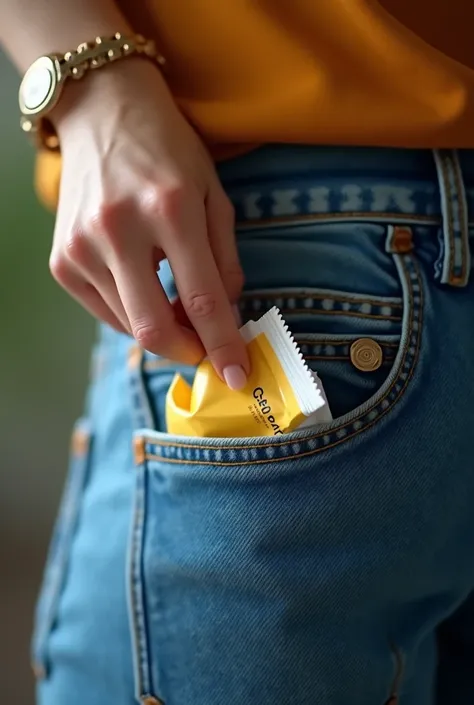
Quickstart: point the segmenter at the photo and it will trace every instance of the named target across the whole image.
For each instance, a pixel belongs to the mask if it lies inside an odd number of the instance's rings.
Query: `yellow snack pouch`
[[[198,366],[192,387],[179,373],[175,376],[168,392],[166,402],[167,431],[172,434],[212,437],[278,436],[300,427],[331,420],[331,416],[323,388],[317,375],[308,368],[278,309],[274,307],[257,321],[250,321],[239,330],[247,345],[251,364],[251,372],[245,388],[238,392],[230,390],[220,379],[208,359],[203,360]]]

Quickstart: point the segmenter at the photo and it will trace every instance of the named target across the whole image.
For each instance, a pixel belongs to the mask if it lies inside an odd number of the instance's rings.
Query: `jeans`
[[[40,705],[134,705],[243,705],[458,705],[474,702],[474,452],[474,288],[470,255],[474,230],[474,152],[274,146],[269,145],[220,165],[221,179],[236,208],[238,245],[247,281],[240,305],[244,320],[258,317],[274,304],[280,308],[312,368],[319,372],[335,419],[330,424],[274,438],[186,438],[167,435],[164,420],[165,395],[176,369],[191,379],[194,371],[140,350],[132,339],[103,326],[93,355],[92,376],[86,411],[73,433],[70,470],[48,558],[36,615],[33,654]],[[173,292],[172,277],[165,267],[161,278],[170,296]]]

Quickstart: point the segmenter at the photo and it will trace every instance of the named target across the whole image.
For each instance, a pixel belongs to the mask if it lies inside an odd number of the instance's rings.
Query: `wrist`
[[[24,131],[31,134],[38,143],[49,148],[57,148],[57,139],[54,135],[54,130],[62,130],[62,125],[78,112],[83,115],[82,105],[87,102],[90,108],[95,102],[98,111],[110,108],[119,96],[121,90],[127,90],[127,78],[131,70],[136,73],[140,64],[153,72],[155,80],[161,75],[158,70],[165,62],[152,40],[133,34],[114,33],[113,35],[99,36],[92,41],[79,44],[76,48],[62,55],[45,55],[36,60],[27,71],[20,86],[19,99],[21,115],[21,124]],[[53,131],[54,146],[47,135]],[[128,82],[128,90],[133,91],[134,86]],[[137,57],[147,61],[136,62]]]
[[[95,121],[102,122],[120,113],[121,105],[125,103],[129,104],[133,97],[134,90],[145,81],[165,82],[157,66],[141,57],[135,56],[122,61],[115,62],[101,70],[90,71],[83,79],[76,81],[68,81],[64,88],[60,99],[48,116],[49,120],[60,137],[78,124],[82,129],[88,125],[93,125]]]

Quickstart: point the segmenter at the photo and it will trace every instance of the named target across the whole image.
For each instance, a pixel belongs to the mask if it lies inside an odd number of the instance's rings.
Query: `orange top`
[[[474,147],[474,51],[472,41],[474,3],[462,0],[266,0],[117,0],[135,30],[155,39],[168,61],[167,80],[179,106],[206,141],[216,159],[265,142],[396,146],[407,147]],[[52,154],[39,156],[36,182],[41,195],[50,205],[56,203],[61,157]]]

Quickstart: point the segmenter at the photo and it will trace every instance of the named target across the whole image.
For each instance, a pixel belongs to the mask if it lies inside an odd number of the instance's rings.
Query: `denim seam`
[[[456,150],[435,150],[435,160],[440,171],[439,178],[444,189],[441,193],[442,204],[445,203],[445,215],[446,221],[443,225],[443,230],[446,252],[442,273],[442,282],[455,286],[463,286],[467,283],[466,278],[467,265],[469,258],[469,230],[470,226],[466,209],[463,183],[459,165],[459,161]],[[455,244],[459,241],[460,251],[460,264],[457,260]],[[458,211],[459,231],[455,226],[455,207]]]
[[[456,155],[452,165],[456,189],[458,196],[460,223],[461,264],[461,275],[455,277],[455,281],[460,279],[464,284],[466,280],[466,269],[469,247],[469,235],[466,228],[464,226],[467,222],[467,216],[465,208],[465,202],[463,196],[463,187],[462,176],[460,172],[459,161]]]
[[[142,462],[141,469],[137,476],[134,499],[133,516],[130,539],[130,548],[128,562],[128,569],[130,622],[132,630],[132,651],[134,666],[135,688],[135,696],[139,703],[151,698],[158,699],[152,692],[151,676],[150,672],[149,645],[146,620],[146,608],[143,591],[142,562],[144,524],[145,518],[145,475],[146,471]]]
[[[85,485],[90,458],[92,433],[84,428],[85,422],[80,420],[75,426],[71,441],[70,466],[62,498],[47,557],[43,581],[37,604],[37,618],[32,643],[32,664],[35,675],[41,678],[47,676],[48,668],[46,652],[48,639],[54,624],[57,614],[58,603],[63,586],[73,538],[78,517],[80,501]],[[80,435],[80,442],[76,444],[76,437]]]
[[[259,450],[263,452],[270,448],[284,449],[293,445],[299,447],[322,438],[330,439],[342,431],[343,435],[331,443],[304,451],[277,457],[255,458],[243,461],[238,460],[212,461],[206,458],[190,459],[180,457],[172,458],[150,452],[146,447],[146,459],[167,463],[173,463],[201,465],[234,466],[253,464],[267,464],[316,454],[340,444],[358,435],[374,425],[400,401],[409,385],[418,361],[421,339],[424,303],[422,282],[418,264],[412,255],[395,255],[403,271],[408,290],[408,322],[405,347],[394,378],[384,394],[379,398],[360,415],[353,417],[336,427],[302,438],[295,438],[267,444],[231,446],[200,445],[175,441],[158,441],[144,437],[145,443],[156,448],[174,448],[178,451],[187,448],[200,453],[207,452],[215,454],[224,451],[233,452]],[[414,322],[418,323],[415,347],[405,380],[392,403],[385,403],[387,398],[400,382],[409,351],[412,346],[412,339],[415,329]],[[408,273],[407,262],[412,266],[419,293],[419,301],[415,307],[412,276]],[[349,434],[345,432],[348,427],[361,422],[362,425]],[[360,420],[368,417],[380,406],[374,418],[363,424]]]
[[[446,202],[447,208],[448,230],[449,256],[449,263],[448,267],[449,273],[448,278],[451,283],[453,279],[453,271],[455,264],[454,239],[453,206],[452,201],[453,195],[449,175],[448,161],[447,157],[442,155],[440,161],[444,179],[444,186],[446,190]]]
[[[236,226],[236,230],[246,229],[261,225],[289,224],[308,221],[321,220],[331,220],[340,222],[346,220],[362,220],[381,219],[389,221],[400,220],[414,221],[429,225],[439,225],[442,221],[442,216],[433,216],[404,213],[359,211],[349,211],[341,213],[340,211],[336,212],[305,214],[294,214],[282,216],[276,216],[272,218],[255,218],[237,221]]]

